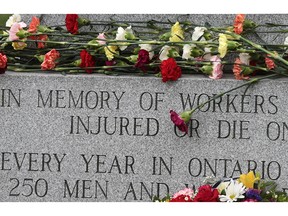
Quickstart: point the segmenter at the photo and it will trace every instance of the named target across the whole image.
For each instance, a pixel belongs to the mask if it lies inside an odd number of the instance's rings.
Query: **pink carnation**
[[[14,22],[16,23],[13,23],[9,31],[9,40],[12,41],[19,40],[19,38],[16,34],[23,28],[27,26],[24,22],[19,22],[21,23]]]
[[[106,41],[106,37],[104,33],[99,33],[99,36],[98,34],[97,39],[101,39],[97,41],[99,42],[98,43],[101,45],[105,45],[106,43],[105,39]]]
[[[194,196],[194,191],[193,190],[189,188],[184,188],[186,189],[181,190],[173,195],[173,199],[174,199],[182,195],[187,196],[191,197],[190,198]]]
[[[54,69],[56,65],[55,61],[60,57],[60,53],[57,50],[53,49],[52,50],[45,54],[43,63],[41,65],[41,69],[44,70],[50,70]]]
[[[259,202],[255,199],[247,199],[245,200],[243,201],[245,202]]]
[[[211,60],[213,64],[213,68],[212,75],[208,77],[210,78],[213,79],[221,79],[223,75],[223,65],[221,63],[221,59],[216,55],[215,55],[211,57],[210,62]]]
[[[186,132],[188,132],[188,128],[184,120],[182,119],[180,115],[178,115],[175,111],[171,110],[170,111],[170,117],[172,122],[177,126],[180,131],[188,133]]]

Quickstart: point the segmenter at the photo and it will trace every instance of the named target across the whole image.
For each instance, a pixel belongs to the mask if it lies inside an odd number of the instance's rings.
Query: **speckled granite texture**
[[[229,177],[238,175],[251,169],[261,173],[265,179],[276,179],[283,188],[288,187],[287,146],[288,134],[287,93],[287,79],[265,81],[252,87],[243,95],[244,89],[226,95],[222,99],[203,107],[201,111],[194,113],[188,135],[183,137],[179,131],[176,135],[169,116],[169,110],[183,111],[183,106],[193,106],[213,95],[243,83],[229,78],[215,81],[199,76],[180,78],[177,82],[163,83],[159,78],[123,76],[115,77],[96,75],[70,75],[27,73],[23,74],[9,72],[1,76],[0,117],[1,126],[0,135],[0,149],[1,201],[147,201],[159,192],[163,197],[169,188],[170,194],[183,188],[185,184],[199,186],[206,176]]]
[[[189,133],[184,135],[176,130],[170,120],[169,112],[172,108],[178,112],[193,107],[214,95],[243,83],[228,77],[215,81],[200,75],[182,77],[176,82],[162,83],[161,79],[153,77],[86,75],[73,75],[65,76],[51,73],[16,73],[8,72],[0,78],[0,121],[1,125],[0,136],[0,201],[27,201],[31,202],[52,201],[103,201],[150,201],[154,195],[165,196],[167,192],[173,193],[187,186],[199,186],[207,176],[226,177],[235,177],[250,170],[254,170],[267,180],[275,180],[280,184],[280,188],[288,188],[287,152],[288,128],[287,99],[288,79],[266,81],[251,87],[244,96],[244,89],[233,92],[203,107],[201,111],[194,113],[189,128]],[[216,26],[231,25],[235,15],[204,14],[178,15],[147,14],[95,15],[85,14],[81,16],[94,20],[106,20],[112,18],[118,20],[189,20],[200,25],[206,22]],[[246,15],[257,23],[270,22],[288,24],[287,15],[267,14]],[[64,24],[65,15],[47,15],[43,16],[43,23],[49,25]],[[260,36],[268,43],[282,43],[287,35],[264,34]],[[23,15],[23,20],[28,23],[32,15]]]

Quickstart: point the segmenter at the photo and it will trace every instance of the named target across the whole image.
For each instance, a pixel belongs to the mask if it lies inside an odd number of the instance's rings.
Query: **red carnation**
[[[60,53],[57,50],[53,49],[52,50],[45,54],[43,63],[41,65],[41,69],[44,70],[51,70],[55,68],[56,64],[56,60],[60,57]]]
[[[275,68],[275,63],[274,62],[271,58],[265,57],[265,63],[268,69],[271,70]]]
[[[166,60],[162,61],[161,65],[160,66],[161,73],[162,77],[162,81],[165,82],[169,81],[170,80],[176,81],[177,79],[181,77],[182,73],[181,69],[177,64],[177,62],[173,59],[175,58],[169,58]]]
[[[0,74],[6,73],[5,72],[7,68],[7,59],[6,55],[5,55],[1,53],[0,54]]]
[[[218,202],[219,200],[219,194],[218,190],[211,187],[211,185],[204,185],[200,187],[199,186],[198,192],[193,201],[196,202]]]
[[[38,48],[41,49],[45,48],[45,43],[43,42],[48,40],[48,36],[46,35],[39,35],[38,41],[39,40],[44,41],[42,42],[38,42]]]
[[[32,20],[29,26],[28,32],[32,33],[36,33],[37,31],[37,29],[40,24],[40,19],[34,16],[33,15]],[[48,36],[43,34],[44,35],[35,36],[35,35],[33,36],[28,37],[33,40],[37,40],[46,41],[48,40]],[[38,44],[38,48],[40,49],[45,48],[45,43],[40,42],[36,43]]]
[[[147,70],[146,65],[147,64],[150,62],[149,53],[147,50],[141,49],[138,54],[137,64],[136,62],[135,67],[140,69],[144,72],[148,71]]]
[[[79,18],[77,14],[67,14],[65,20],[67,31],[71,33],[72,34],[77,34],[78,32],[78,18]]]
[[[81,66],[81,68],[94,67],[95,65],[95,61],[92,55],[89,54],[86,50],[82,50],[80,54],[81,60],[80,68]],[[84,70],[88,73],[92,73],[93,70],[91,69],[86,69]]]
[[[108,60],[106,61],[105,62],[106,66],[112,66],[116,65],[116,61],[114,60],[109,60],[111,61]],[[110,71],[113,69],[111,68],[106,69]]]
[[[243,31],[243,27],[245,19],[245,15],[243,14],[237,14],[234,21],[234,32],[237,34],[241,34]]]
[[[186,123],[185,122],[183,118],[174,111],[172,110],[170,110],[170,117],[172,122],[177,126],[180,131],[188,133],[186,132],[188,132],[188,128]]]
[[[169,201],[172,202],[193,202],[190,196],[186,195],[181,195],[179,196],[175,197],[177,198],[173,198]]]

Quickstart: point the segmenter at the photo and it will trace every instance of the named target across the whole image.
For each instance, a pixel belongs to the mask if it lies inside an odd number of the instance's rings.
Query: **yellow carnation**
[[[227,53],[228,44],[226,43],[228,42],[227,38],[225,34],[220,33],[219,36],[219,44],[218,51],[220,55],[220,58],[226,57],[225,56]]]
[[[183,41],[184,37],[184,33],[179,23],[180,22],[177,22],[172,26],[171,31],[171,37],[169,38],[170,42],[179,42]]]
[[[12,47],[13,45],[14,50],[23,50],[26,46],[27,48],[27,44],[23,42],[12,42]]]
[[[115,54],[118,54],[118,52],[116,51],[118,47],[116,46],[109,46],[104,48],[105,54],[109,61],[111,61],[114,57]]]

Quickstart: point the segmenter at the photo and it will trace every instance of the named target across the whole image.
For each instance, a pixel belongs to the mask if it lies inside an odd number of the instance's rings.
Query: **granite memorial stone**
[[[193,114],[187,134],[179,131],[170,120],[169,110],[175,110],[179,112],[193,108],[217,94],[239,85],[245,81],[237,81],[227,74],[222,80],[212,80],[201,75],[183,76],[176,82],[164,83],[158,78],[147,76],[109,76],[92,74],[64,75],[52,73],[22,73],[8,72],[0,77],[0,121],[1,125],[0,136],[0,201],[12,202],[17,201],[108,201],[150,201],[155,196],[163,197],[168,193],[173,193],[185,187],[198,187],[206,177],[213,176],[220,178],[236,177],[251,170],[261,173],[262,179],[275,180],[284,190],[288,189],[287,143],[288,137],[288,119],[287,106],[288,79],[266,80],[249,88],[247,92],[243,89],[232,92],[212,101]],[[274,16],[263,15],[264,19],[270,19]],[[141,15],[134,15],[135,19],[141,19]],[[279,19],[283,15],[274,15],[275,19]],[[58,18],[50,15],[51,20]],[[148,15],[153,18],[159,15]],[[46,22],[50,23],[49,15]],[[207,15],[217,17],[221,15]]]

